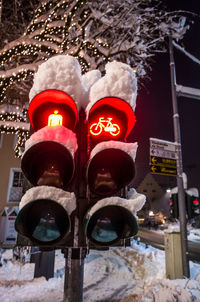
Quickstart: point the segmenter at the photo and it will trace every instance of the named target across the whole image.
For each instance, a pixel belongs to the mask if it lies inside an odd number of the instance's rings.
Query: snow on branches
[[[12,41],[6,44],[0,52],[0,62],[1,66],[0,73],[0,98],[1,102],[5,102],[6,92],[7,88],[17,83],[19,89],[26,90],[28,89],[21,84],[22,80],[33,78],[33,74],[42,62],[52,56],[58,54],[69,54],[77,57],[82,67],[83,72],[93,69],[98,69],[103,70],[106,62],[116,60],[129,64],[136,69],[138,78],[143,78],[146,74],[150,63],[149,59],[156,51],[163,51],[164,43],[165,38],[171,28],[176,38],[182,38],[187,28],[185,25],[183,17],[176,14],[170,13],[163,11],[159,5],[159,0],[126,0],[122,2],[114,0],[103,0],[92,1],[79,0],[61,1],[49,0],[42,2],[40,6],[35,11],[34,17],[28,26],[24,30],[24,34]]]
[[[12,39],[6,36],[0,37],[0,44],[3,45],[0,51],[0,103],[16,104],[23,109],[26,105],[28,101],[28,94],[32,84],[33,75],[37,70],[39,65],[53,56],[60,54],[66,54],[71,55],[77,58],[81,66],[83,75],[87,71],[98,69],[103,72],[106,63],[115,60],[128,64],[134,69],[139,80],[145,77],[150,66],[152,56],[157,52],[161,52],[165,50],[165,39],[171,29],[174,36],[177,40],[182,38],[188,27],[185,23],[185,18],[178,12],[167,12],[162,9],[160,0],[126,0],[122,1],[112,0],[98,0],[94,1],[90,0],[73,0],[59,1],[61,0],[32,1],[28,0],[25,4],[33,2],[35,6],[39,2],[39,7],[35,9],[33,14],[27,14],[24,11],[24,18],[20,28],[18,23],[16,37]],[[5,15],[1,22],[6,22]],[[29,15],[34,17],[29,21]],[[24,2],[19,0],[18,3]]]

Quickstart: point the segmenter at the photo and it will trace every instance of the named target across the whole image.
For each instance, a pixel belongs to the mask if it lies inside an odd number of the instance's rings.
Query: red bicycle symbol
[[[107,118],[107,120],[104,119],[104,117],[100,117],[98,123],[94,123],[90,126],[90,130],[91,134],[96,136],[101,134],[104,129],[105,132],[109,132],[112,136],[117,136],[120,132],[120,127],[116,124],[112,124],[112,118]]]

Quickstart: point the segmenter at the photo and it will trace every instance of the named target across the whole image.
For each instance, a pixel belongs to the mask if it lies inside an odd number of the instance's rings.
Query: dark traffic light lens
[[[113,244],[121,239],[125,238],[129,238],[137,233],[137,224],[136,219],[127,209],[120,206],[110,205],[111,206],[106,206],[100,209],[93,214],[89,220],[87,224],[86,229],[87,235],[91,242],[101,245],[108,245]]]
[[[108,148],[110,149],[105,149],[99,152],[92,157],[89,163],[87,173],[88,182],[90,190],[94,193],[98,195],[105,196],[112,195],[128,184],[134,178],[135,174],[135,165],[131,156],[126,152],[122,150],[114,148]]]
[[[55,219],[56,218],[49,213],[48,214],[40,218],[39,222],[36,224],[34,230],[32,234],[33,238],[42,242],[48,242],[53,241],[57,239],[61,236],[61,233]]]
[[[61,239],[69,232],[70,226],[70,222],[69,217],[66,211],[60,204],[55,201],[46,199],[39,199],[31,202],[22,208],[17,217],[15,225],[17,231],[22,235],[26,236],[31,239],[35,243],[39,243],[39,244],[43,243],[44,245],[49,243],[56,242]]]
[[[111,242],[119,237],[116,229],[116,224],[115,219],[112,218],[114,217],[109,217],[109,219],[107,216],[103,217],[102,217],[96,220],[96,222],[93,226],[91,237],[95,240],[101,242],[106,242],[104,243]]]
[[[54,141],[43,141],[34,145],[27,150],[24,154],[22,158],[21,167],[24,174],[31,184],[36,185],[50,185],[61,188],[65,187],[71,181],[74,171],[74,163],[73,158],[70,152],[66,147],[61,144]],[[52,174],[51,167],[55,167],[55,170]]]

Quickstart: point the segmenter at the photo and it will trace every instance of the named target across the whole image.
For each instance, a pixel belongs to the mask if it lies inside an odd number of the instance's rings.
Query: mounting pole
[[[172,37],[170,34],[169,39],[169,45],[170,65],[171,87],[172,96],[173,112],[174,135],[175,141],[177,144],[176,161],[177,159],[177,177],[178,197],[179,215],[180,227],[181,245],[182,257],[183,273],[183,277],[189,278],[190,276],[188,257],[187,234],[187,225],[186,214],[185,195],[183,181],[183,171],[182,158],[181,141],[180,124],[179,117],[177,100],[176,91],[176,79],[175,66],[173,48],[172,41]]]
[[[65,271],[64,289],[64,293],[63,302],[82,302],[83,300],[83,288],[84,266],[84,259],[86,255],[86,249],[82,248],[68,248],[64,250],[64,255],[66,260]]]

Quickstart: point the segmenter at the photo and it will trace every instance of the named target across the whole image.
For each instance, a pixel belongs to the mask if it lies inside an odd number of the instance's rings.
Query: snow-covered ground
[[[188,240],[200,242],[200,229],[194,228],[190,228],[188,238]]]
[[[114,302],[118,301],[122,302],[149,302],[153,301],[160,302],[196,302],[200,301],[200,264],[190,262],[191,279],[181,280],[169,280],[165,278],[165,252],[150,247],[146,249],[143,244],[138,245],[134,241],[132,247],[126,248],[113,248],[108,251],[99,251],[91,250],[85,260],[84,273],[84,293],[83,291],[84,302],[103,302]],[[44,277],[33,279],[34,271],[34,264],[26,263],[25,266],[11,260],[12,256],[12,251],[8,250],[3,254],[3,258],[8,262],[3,261],[3,265],[0,269],[0,302],[47,302],[58,302],[62,301],[63,295],[64,271],[64,265],[65,261],[63,255],[59,250],[56,251],[55,270],[55,277],[46,281]]]

